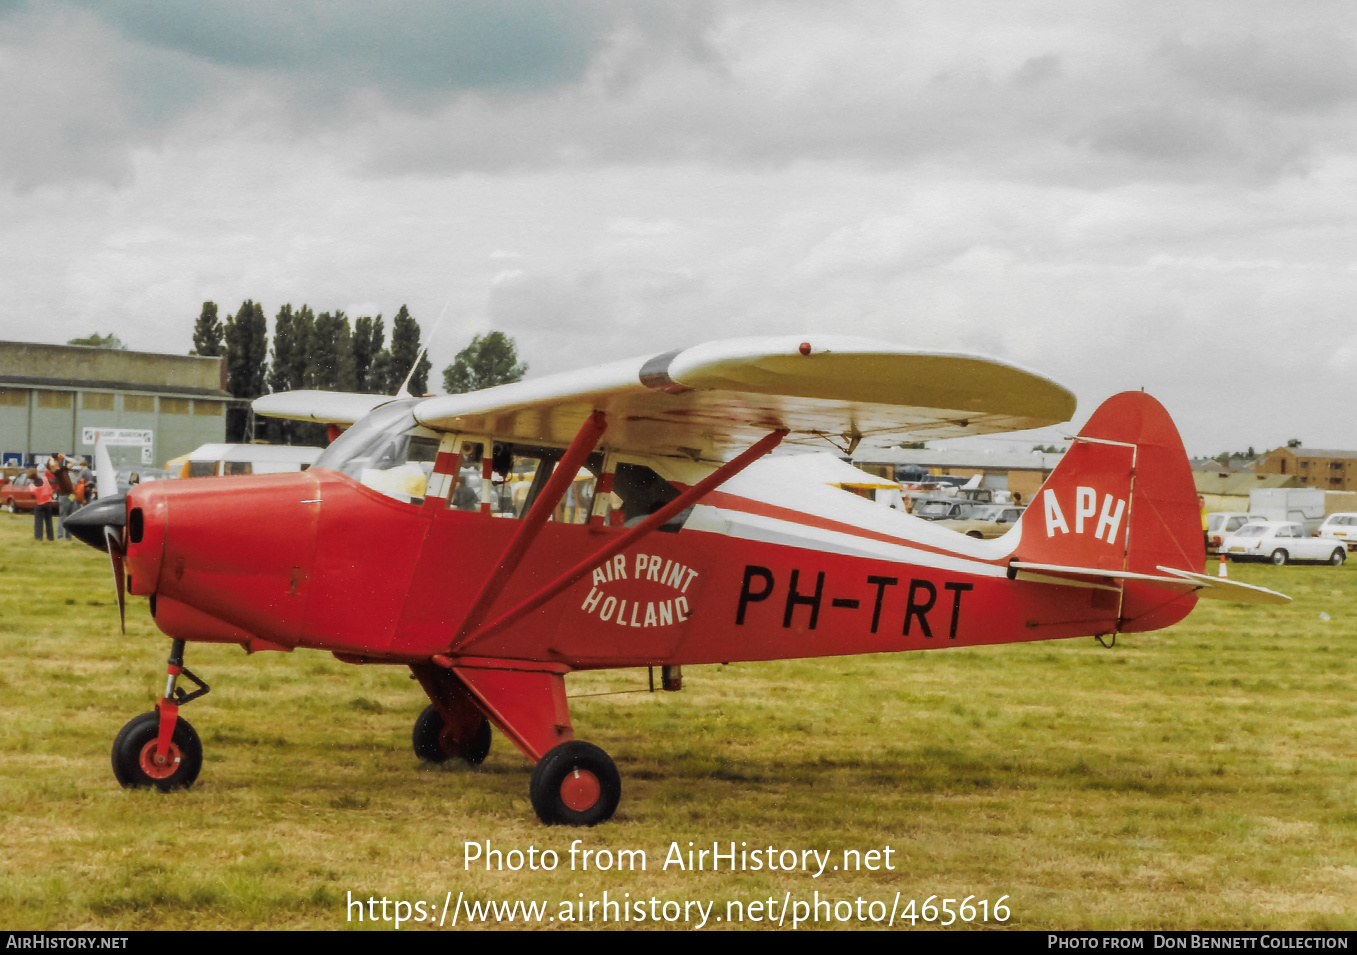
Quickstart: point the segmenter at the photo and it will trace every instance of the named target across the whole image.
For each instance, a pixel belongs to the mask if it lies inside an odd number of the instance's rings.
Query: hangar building
[[[225,441],[225,411],[232,398],[225,389],[225,367],[223,358],[169,355],[92,347],[0,341],[0,456],[6,466],[29,465],[56,451],[93,458],[95,433],[101,433],[117,466],[158,466],[205,443]]]

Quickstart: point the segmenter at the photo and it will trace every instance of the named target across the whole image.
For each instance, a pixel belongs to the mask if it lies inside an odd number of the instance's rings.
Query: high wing
[[[787,429],[787,444],[851,449],[860,442],[889,443],[947,438],[1036,428],[1067,421],[1077,405],[1073,393],[1038,374],[982,356],[906,350],[889,343],[858,338],[814,335],[719,340],[682,350],[614,362],[591,369],[499,386],[468,394],[428,397],[414,408],[415,419],[433,430],[495,435],[499,439],[567,445],[591,413],[604,411],[609,425],[604,445],[634,452],[715,460],[747,447],[771,431]]]
[[[311,390],[299,390],[263,396],[254,400],[252,406],[255,413],[266,416],[346,426],[351,425],[379,407],[396,399],[390,396]]]

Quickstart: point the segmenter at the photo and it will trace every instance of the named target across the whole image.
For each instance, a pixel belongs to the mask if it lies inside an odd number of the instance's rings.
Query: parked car
[[[946,519],[938,521],[939,525],[974,538],[989,539],[1003,535],[1017,523],[1023,509],[1014,505],[992,504],[976,508],[968,519]]]
[[[1208,524],[1206,534],[1208,552],[1217,552],[1224,538],[1237,531],[1248,523],[1268,521],[1268,516],[1261,514],[1238,512],[1212,512],[1207,514]]]
[[[1241,561],[1251,560],[1266,561],[1279,565],[1300,561],[1325,562],[1340,567],[1346,558],[1346,546],[1340,543],[1336,545],[1333,539],[1308,537],[1301,523],[1268,521],[1247,524],[1234,534],[1226,536],[1220,547],[1230,560]]]
[[[1357,550],[1357,513],[1335,513],[1328,516],[1319,529],[1318,537],[1344,541],[1349,551]]]
[[[919,498],[914,501],[911,513],[915,516],[931,521],[968,519],[981,505],[955,498]]]
[[[12,514],[22,510],[31,510],[35,507],[32,487],[32,483],[27,473],[20,473],[14,480],[0,487],[0,507]]]

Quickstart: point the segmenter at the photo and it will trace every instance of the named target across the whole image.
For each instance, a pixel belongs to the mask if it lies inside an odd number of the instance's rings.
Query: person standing
[[[52,514],[53,508],[54,486],[49,475],[40,475],[36,469],[30,469],[29,476],[34,496],[34,534],[36,540],[43,540],[44,527],[47,541],[54,541]]]
[[[56,509],[58,513],[57,536],[63,539],[71,539],[72,535],[65,529],[65,521],[76,508],[73,496],[74,485],[70,475],[69,462],[61,452],[56,452],[46,461],[47,482],[52,485],[54,495],[56,499]]]

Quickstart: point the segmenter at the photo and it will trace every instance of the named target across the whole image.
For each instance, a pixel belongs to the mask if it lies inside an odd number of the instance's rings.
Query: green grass
[[[143,600],[130,600],[128,635],[119,635],[106,557],[77,543],[34,543],[28,518],[0,517],[0,925],[16,928],[345,927],[346,896],[417,900],[542,898],[614,897],[728,901],[819,895],[839,899],[1007,898],[1015,928],[1357,928],[1357,662],[1357,569],[1233,565],[1231,576],[1292,594],[1288,608],[1252,608],[1206,601],[1184,624],[1155,634],[1123,636],[1111,651],[1085,640],[899,655],[686,668],[684,692],[580,697],[571,704],[577,736],[606,748],[623,773],[624,799],[612,824],[582,832],[539,826],[527,801],[528,762],[499,735],[483,768],[420,765],[410,750],[410,725],[427,701],[402,669],[347,666],[320,652],[244,654],[239,648],[189,645],[187,662],[214,690],[185,710],[205,744],[204,770],[193,790],[168,795],[119,789],[108,766],[111,739],[128,719],[151,708],[162,685],[169,640],[155,630]],[[892,849],[893,872],[662,872],[671,841],[801,850]],[[498,849],[555,849],[564,861],[556,872],[465,870],[463,842],[488,842]],[[583,848],[645,849],[646,873],[569,872],[567,851],[576,838]],[[571,695],[644,688],[643,670],[571,676]]]

